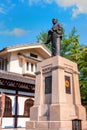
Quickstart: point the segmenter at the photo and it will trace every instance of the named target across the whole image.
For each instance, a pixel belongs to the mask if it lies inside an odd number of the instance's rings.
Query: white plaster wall
[[[18,97],[18,115],[23,115],[24,113],[24,103],[26,99],[28,99],[28,97],[26,98],[27,97]]]
[[[25,64],[23,69],[23,66],[20,66],[20,65],[19,61],[20,63],[18,55],[18,51],[16,52],[11,52],[9,60],[9,71],[12,72],[13,72],[21,74],[23,73],[23,70],[25,70],[24,73],[26,71],[27,74],[27,71],[25,67],[27,66]],[[20,53],[22,53],[27,56],[30,56],[30,52],[27,50],[28,51],[20,51]],[[38,57],[37,59],[41,61],[45,60],[39,55],[37,54],[39,53],[35,53],[34,51],[34,54],[35,54],[39,56]],[[34,72],[28,71],[28,73],[34,74]],[[31,52],[32,54],[33,52],[32,52]],[[35,68],[35,67],[34,66],[34,68]]]
[[[12,115],[16,114],[15,113],[15,96],[9,96],[7,97],[11,97],[10,98],[12,101]]]
[[[43,60],[44,60],[39,54],[30,50],[29,51],[25,51],[25,52],[22,51],[20,52],[27,56],[30,56],[30,53],[36,54],[38,57],[37,59],[42,61]]]
[[[30,97],[18,97],[18,115],[23,115],[24,113],[24,104],[25,100],[29,98]],[[18,118],[17,125],[17,127],[25,127],[26,121],[29,121],[31,119],[28,117],[26,118]],[[33,98],[32,97],[32,99],[33,99]]]
[[[22,74],[22,67],[19,66],[19,61],[17,53],[19,52],[14,52],[12,53],[11,54],[10,61],[9,65],[10,63],[10,70],[8,71],[13,72],[17,73]]]
[[[43,61],[45,59],[43,58],[42,58],[39,54],[38,56],[38,60]]]
[[[30,55],[30,51],[26,50],[27,51],[20,51],[20,53],[22,53],[27,56],[29,57]]]
[[[10,128],[14,127],[14,118],[3,118],[2,121],[2,128]]]
[[[18,115],[23,115],[24,113],[24,104],[25,100],[29,98],[30,97],[18,97]],[[17,123],[17,127],[25,127],[25,125],[26,121],[30,120],[28,119],[30,118],[18,118]]]
[[[18,118],[17,128],[18,127],[26,127],[26,121],[30,121],[30,118]]]

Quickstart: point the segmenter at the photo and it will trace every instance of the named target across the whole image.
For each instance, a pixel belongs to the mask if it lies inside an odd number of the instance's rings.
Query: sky
[[[0,0],[0,50],[6,47],[18,45],[20,44],[35,43],[37,42],[37,38],[36,38],[42,31],[47,32],[52,26],[52,20],[53,18],[57,18],[59,23],[63,26],[64,29],[66,34],[69,34],[71,31],[73,27],[75,27],[79,36],[79,40],[80,44],[85,44],[87,47],[87,0]]]

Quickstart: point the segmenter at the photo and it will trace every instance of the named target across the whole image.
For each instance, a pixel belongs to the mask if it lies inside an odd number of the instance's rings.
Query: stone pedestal
[[[35,98],[35,103],[33,107],[31,108],[30,117],[30,121],[28,122],[26,122],[26,129],[29,130],[86,130],[87,128],[86,116],[85,109],[81,104],[80,94],[78,77],[78,73],[77,64],[60,56],[56,56],[45,60],[37,65],[36,79]]]

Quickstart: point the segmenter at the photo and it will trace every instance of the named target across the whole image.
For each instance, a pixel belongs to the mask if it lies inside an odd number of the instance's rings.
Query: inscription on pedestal
[[[49,94],[52,93],[52,76],[47,76],[49,77],[45,77],[45,94]]]

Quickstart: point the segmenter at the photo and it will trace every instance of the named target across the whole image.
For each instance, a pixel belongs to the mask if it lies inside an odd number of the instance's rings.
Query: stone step
[[[40,119],[38,120],[43,121],[47,121],[48,120],[47,116],[42,116],[38,118]]]

